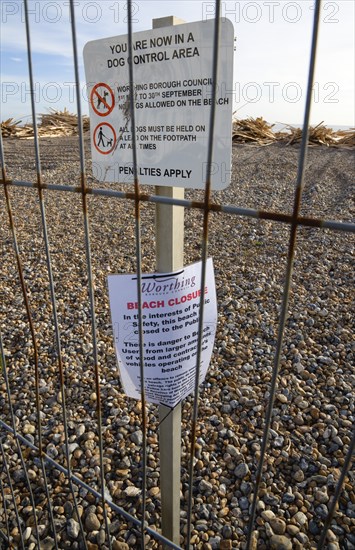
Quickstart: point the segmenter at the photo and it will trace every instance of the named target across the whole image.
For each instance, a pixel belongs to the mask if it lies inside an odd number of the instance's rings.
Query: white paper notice
[[[148,402],[167,405],[172,408],[194,390],[198,342],[199,308],[201,292],[201,261],[174,273],[142,275],[142,306],[144,341],[144,360],[146,397]],[[123,387],[126,395],[140,400],[140,372],[139,327],[137,295],[137,277],[133,275],[111,275],[108,279],[111,314],[115,340],[116,351]],[[207,260],[204,294],[205,299],[200,376],[200,383],[204,380],[212,354],[217,322],[217,308],[213,263],[211,258]]]

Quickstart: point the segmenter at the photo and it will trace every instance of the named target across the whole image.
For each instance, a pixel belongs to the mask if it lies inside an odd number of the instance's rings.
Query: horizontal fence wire
[[[40,547],[37,507],[28,473],[27,450],[31,450],[33,456],[40,466],[47,510],[47,520],[55,548],[60,548],[52,501],[51,472],[53,468],[65,476],[79,525],[79,538],[84,548],[88,548],[78,503],[78,489],[83,488],[101,503],[105,529],[104,542],[111,549],[112,543],[107,511],[109,509],[138,529],[140,534],[140,548],[146,548],[145,535],[150,536],[167,548],[180,549],[181,545],[176,544],[148,525],[146,518],[147,490],[147,443],[148,420],[144,383],[141,386],[141,416],[142,434],[141,457],[141,502],[140,519],[113,502],[106,490],[102,414],[101,384],[97,334],[88,201],[89,196],[103,197],[133,201],[134,205],[139,339],[141,380],[145,379],[144,334],[142,310],[142,286],[141,203],[173,205],[202,212],[201,269],[201,289],[205,285],[208,250],[209,218],[211,213],[229,214],[247,219],[265,220],[285,224],[289,229],[289,238],[286,271],[268,405],[264,421],[260,456],[253,486],[245,549],[250,550],[254,544],[255,520],[264,463],[268,448],[272,414],[276,393],[285,328],[288,312],[297,234],[299,227],[308,227],[345,233],[355,233],[355,223],[300,216],[308,142],[308,132],[321,0],[316,0],[304,122],[292,215],[212,202],[210,177],[213,155],[213,133],[215,114],[215,100],[211,104],[207,159],[206,183],[203,200],[199,201],[163,197],[142,192],[139,184],[133,94],[130,94],[130,118],[133,149],[134,193],[88,186],[85,166],[84,143],[81,110],[79,71],[75,17],[75,2],[71,0],[69,4],[73,49],[73,61],[76,85],[81,181],[79,186],[43,183],[36,117],[28,2],[24,0],[25,19],[37,182],[7,178],[3,142],[0,134],[0,154],[3,188],[16,265],[30,332],[33,351],[31,361],[35,374],[36,444],[18,432],[12,404],[12,389],[0,330],[0,355],[11,424],[0,419],[0,446],[1,450],[0,493],[3,505],[0,509],[5,525],[0,527],[0,539],[10,548],[25,548],[28,543],[25,537],[27,533],[18,508],[16,493],[11,477],[7,452],[14,440],[23,469],[31,506],[36,543]],[[44,195],[44,191],[72,193],[80,193],[82,203],[87,282],[93,349],[91,359],[97,399],[95,414],[99,447],[98,490],[72,471],[67,410],[67,392],[55,287]],[[56,352],[61,399],[61,413],[64,432],[65,466],[44,452],[39,379],[38,337],[33,320],[35,313],[31,306],[13,214],[15,199],[11,199],[9,188],[26,188],[37,190],[38,196],[56,345]],[[204,299],[200,297],[195,389],[192,405],[188,479],[188,501],[186,517],[186,549],[189,550],[194,518],[194,476],[199,404],[199,374],[202,344]],[[318,550],[325,548],[327,532],[331,525],[346,477],[351,465],[355,444],[354,431],[318,542]],[[212,99],[216,97],[220,0],[215,1],[215,18],[213,66],[211,70],[213,85]],[[133,56],[132,3],[128,0],[128,46]],[[130,89],[134,89],[133,63],[129,65]],[[18,534],[16,546],[13,542],[14,532]]]
[[[242,217],[268,221],[273,221],[291,225],[293,222],[299,226],[333,230],[351,233],[355,233],[355,223],[349,222],[309,217],[298,215],[296,219],[291,215],[283,213],[239,207],[235,205],[227,205],[218,203],[211,200],[208,205],[208,210],[212,212],[219,213],[230,214]],[[188,209],[206,210],[206,206],[203,201],[183,199],[139,193],[139,202],[143,203],[147,202],[155,204],[162,204],[178,206]],[[130,192],[126,192],[109,189],[87,187],[85,191],[87,195],[106,197],[136,201],[135,193]],[[81,188],[70,186],[43,183],[39,186],[44,190],[68,192],[73,193],[82,193]],[[39,188],[38,184],[30,182],[4,178],[0,183],[4,183],[10,187]]]

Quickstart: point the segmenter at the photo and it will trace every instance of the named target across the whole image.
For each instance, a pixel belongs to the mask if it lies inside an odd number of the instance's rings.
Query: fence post
[[[160,405],[159,410],[160,427],[159,431],[161,496],[162,510],[162,534],[176,544],[180,545],[180,481],[181,459],[181,403],[172,410],[164,405]],[[156,266],[158,272],[168,272],[177,270],[183,267],[184,229],[184,211],[183,207],[168,205],[156,204]],[[184,199],[184,188],[156,186],[156,195]],[[159,28],[186,22],[174,16],[153,19],[153,28]]]

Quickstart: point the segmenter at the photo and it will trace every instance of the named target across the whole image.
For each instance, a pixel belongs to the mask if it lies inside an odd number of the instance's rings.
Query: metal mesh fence
[[[246,529],[236,528],[231,505],[223,525],[229,526],[234,535],[226,537],[225,546],[218,540],[212,548],[257,548],[261,493],[265,494],[265,461],[270,448],[270,439],[275,437],[273,419],[280,381],[294,268],[297,236],[308,231],[324,232],[332,247],[332,236],[346,240],[355,230],[354,223],[301,215],[307,156],[307,143],[321,1],[316,1],[302,142],[299,152],[298,168],[290,212],[251,208],[218,202],[211,191],[210,179],[212,167],[220,2],[215,3],[214,61],[211,70],[213,83],[209,141],[206,153],[206,186],[203,194],[185,199],[163,197],[141,189],[137,169],[134,102],[132,96],[130,107],[132,130],[134,185],[130,190],[116,185],[96,187],[87,175],[85,141],[80,121],[77,140],[79,171],[74,184],[69,181],[48,182],[44,176],[37,128],[28,6],[24,1],[34,140],[33,144],[36,179],[8,175],[3,143],[0,139],[3,197],[4,250],[13,249],[13,255],[6,255],[1,281],[4,303],[15,306],[2,321],[0,340],[2,379],[0,506],[0,546],[18,548],[95,548],[157,547],[160,543],[172,548],[181,548],[160,534],[159,498],[154,506],[151,497],[160,492],[153,480],[159,476],[159,457],[157,441],[159,426],[156,407],[147,405],[143,384],[140,404],[127,400],[126,409],[114,407],[115,399],[120,390],[117,378],[111,385],[108,370],[115,371],[114,360],[102,353],[104,332],[112,342],[112,335],[104,322],[102,289],[94,290],[100,269],[91,245],[90,220],[95,217],[94,208],[113,202],[117,203],[116,215],[120,217],[120,207],[130,212],[135,248],[120,234],[123,243],[118,251],[137,274],[141,378],[144,379],[144,340],[141,285],[145,249],[152,244],[145,239],[146,225],[154,223],[150,204],[174,205],[185,208],[200,225],[201,238],[198,254],[202,262],[201,289],[205,282],[211,217],[225,217],[230,228],[241,218],[253,232],[256,224],[268,224],[282,235],[283,257],[283,285],[278,313],[278,325],[273,343],[273,360],[269,370],[268,390],[262,422],[250,439],[254,447],[251,485],[242,498],[246,499]],[[203,457],[201,429],[205,422],[215,422],[204,410],[199,413],[201,402],[199,382],[204,302],[201,298],[194,397],[186,401],[183,418],[184,437],[189,440],[183,468],[181,527],[181,547],[210,548],[209,521],[204,522],[206,511],[196,492],[196,472]],[[325,548],[328,530],[334,518],[354,452],[355,436],[349,422],[344,457],[339,463],[339,474],[312,547]],[[58,252],[51,244],[52,201],[62,206],[60,226],[64,248],[67,240],[73,252],[66,265],[59,265],[56,256]],[[112,427],[107,421],[107,406],[114,410],[120,426],[132,425],[133,414],[140,418],[140,431],[130,460],[126,461],[125,445],[131,432],[126,430],[115,442]],[[67,305],[61,297],[67,271],[74,269],[78,287],[73,293],[73,299],[87,304],[85,310],[65,322]],[[79,122],[81,118],[79,74],[75,24],[75,2],[69,1]],[[31,238],[31,233],[42,238],[37,268],[21,249],[32,250],[21,240]],[[28,228],[21,227],[18,205],[36,214],[35,223],[28,218]],[[132,49],[132,4],[127,3],[129,45]],[[73,206],[75,227],[66,227],[66,209]],[[76,391],[80,376],[87,390],[82,403]],[[21,385],[23,369],[30,371],[31,387]],[[219,454],[211,452],[207,461],[217,462],[228,449],[224,447]],[[87,416],[89,429],[76,421],[77,411]],[[15,281],[16,294],[7,289],[9,272]],[[206,480],[205,489],[211,492],[208,503],[213,507],[213,486]],[[42,298],[33,305],[37,284]],[[81,470],[81,456],[85,457],[90,467]],[[134,70],[130,66],[130,85],[133,90]],[[233,248],[233,243],[222,241],[221,246]],[[351,548],[351,542],[342,542],[344,548]],[[43,325],[43,312],[50,327]],[[72,336],[76,329],[79,336],[76,342]],[[56,279],[58,270],[62,273],[63,280]],[[243,453],[241,448],[233,447],[233,452]],[[100,229],[95,219],[95,231]],[[49,384],[53,392],[47,394]]]

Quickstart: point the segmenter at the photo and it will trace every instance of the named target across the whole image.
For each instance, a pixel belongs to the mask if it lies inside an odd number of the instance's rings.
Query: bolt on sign
[[[212,258],[206,263],[206,279],[205,288],[201,291],[201,262],[188,266],[176,273],[161,273],[143,274],[141,283],[143,335],[144,343],[143,352],[145,372],[145,389],[148,402],[162,404],[172,408],[188,395],[194,391],[198,343],[201,292],[204,297],[204,311],[201,350],[200,383],[204,380],[212,353],[217,325],[217,309],[215,283]],[[108,281],[111,314],[117,356],[122,384],[126,395],[137,399],[141,398],[139,325],[137,295],[137,277],[133,275],[110,275]]]
[[[138,32],[133,35],[133,64],[134,84],[132,92],[134,97],[139,181],[143,184],[203,189],[205,185],[207,152],[212,98],[212,73],[214,20],[209,20]],[[93,175],[98,181],[131,183],[133,179],[133,164],[130,101],[128,35],[87,42],[84,48],[84,61],[89,100],[93,169]],[[220,40],[218,51],[217,89],[212,172],[212,188],[218,190],[229,186],[231,173],[232,121],[232,107],[234,36],[233,25],[228,19],[221,19]]]

